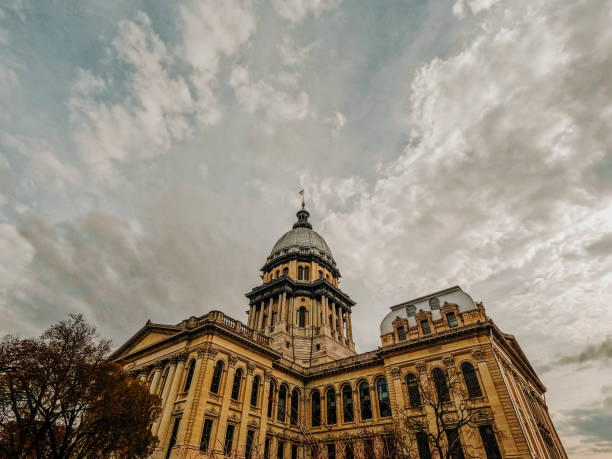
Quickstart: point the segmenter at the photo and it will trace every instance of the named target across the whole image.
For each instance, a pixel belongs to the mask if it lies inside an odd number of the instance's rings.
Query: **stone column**
[[[250,399],[251,401],[252,385],[253,375],[255,368],[254,364],[248,363],[247,366],[247,374],[244,391],[244,397],[240,428],[239,433],[237,438],[236,449],[246,448],[246,438],[248,423],[248,416],[251,410]]]
[[[269,301],[268,312],[268,314],[266,320],[266,327],[269,327],[272,323],[272,315],[273,301],[273,297],[271,297]]]
[[[253,312],[253,305],[250,305],[249,308],[249,312],[248,316],[247,325],[249,328],[252,328]]]
[[[157,435],[159,429],[164,419],[165,410],[167,405],[168,395],[173,378],[176,370],[177,362],[175,357],[171,362],[167,375],[165,379],[165,383],[162,392],[160,395],[162,403],[160,416],[154,424],[152,429],[153,435]]]
[[[353,342],[352,329],[352,322],[351,313],[347,312],[347,332],[348,338],[350,342]]]
[[[163,367],[161,363],[156,363],[155,366],[154,375],[149,390],[151,394],[156,393],[157,391],[158,386],[161,374],[162,368]]]
[[[337,321],[336,306],[335,302],[332,302],[332,330],[334,330],[334,333],[337,329]],[[335,335],[334,335],[334,336],[338,337]]]
[[[169,425],[171,421],[171,418],[179,387],[182,381],[183,371],[187,355],[188,354],[181,354],[178,358],[178,363],[176,365],[171,384],[166,384],[171,386],[167,397],[168,397],[159,426],[158,438],[160,439],[160,445],[162,445],[162,449],[165,449],[167,442],[165,441],[169,429]]]
[[[203,426],[203,418],[202,414],[204,410],[205,403],[209,396],[210,386],[214,370],[214,366],[216,362],[217,350],[213,348],[206,350],[206,357],[204,374],[204,378],[200,389],[200,393],[196,394],[199,398],[198,402],[194,404],[196,416],[195,415],[192,432],[187,434],[185,439],[185,443],[199,445],[200,437]],[[212,437],[210,441],[215,441]]]
[[[266,437],[267,425],[267,419],[268,421],[267,413],[268,397],[270,388],[271,374],[269,371],[265,371],[264,376],[264,382],[262,394],[260,423],[258,444],[262,451],[264,447]],[[270,453],[271,458],[273,453]]]
[[[329,313],[328,299],[326,295],[322,295],[323,315],[323,323],[328,326],[329,326],[329,321],[328,317]]]
[[[286,292],[281,293],[281,311],[280,315],[279,322],[282,322],[287,323],[287,313],[286,296]]]
[[[196,400],[199,396],[201,389],[201,384],[202,380],[201,376],[202,366],[204,355],[202,352],[198,351],[196,362],[190,388],[188,392],[182,419],[177,437],[177,445],[183,445],[187,444],[188,438],[186,437],[190,436],[195,417],[201,414],[194,411],[194,405],[196,405]]]
[[[235,367],[237,360],[235,356],[229,355],[228,360],[227,371],[224,391],[222,397],[222,404],[218,420],[217,438],[214,445],[224,445],[224,440],[227,424],[231,394],[235,372]]]
[[[344,331],[344,322],[345,324],[344,317],[344,312],[342,306],[339,306],[338,310],[339,314],[339,337],[341,337],[344,344],[344,336],[345,338]]]
[[[257,330],[261,331],[261,330],[263,326],[263,320],[264,312],[265,302],[266,301],[262,300],[257,315]]]

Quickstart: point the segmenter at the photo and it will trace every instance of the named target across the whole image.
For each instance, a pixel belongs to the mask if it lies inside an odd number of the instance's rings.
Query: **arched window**
[[[298,280],[303,280],[304,276],[304,269],[301,265],[299,268],[298,266]]]
[[[362,420],[372,419],[372,412],[371,405],[369,384],[365,380],[359,384],[360,409],[361,415]]]
[[[189,364],[183,392],[188,392],[190,388],[193,377],[195,366],[196,361],[195,360],[191,360],[190,364]]]
[[[354,420],[353,402],[352,393],[352,389],[350,385],[345,385],[342,389],[343,418],[343,422],[353,422]]]
[[[417,378],[413,373],[409,373],[406,378],[407,385],[410,404],[413,407],[417,407],[421,405],[421,399],[419,385]]]
[[[293,389],[292,393],[291,394],[290,417],[290,421],[291,425],[297,425],[299,409],[299,393],[297,389]]]
[[[240,392],[240,389],[242,377],[242,370],[243,369],[239,368],[235,371],[234,378],[232,387],[231,398],[231,399],[236,400],[238,400]]]
[[[275,396],[275,385],[273,381],[271,381],[269,391],[267,413],[268,418],[272,418],[274,400]]]
[[[279,389],[278,401],[277,420],[281,422],[285,421],[287,390],[286,385],[282,384]]]
[[[432,372],[433,380],[434,378],[434,383],[439,401],[446,402],[450,401],[450,399],[448,387],[445,374],[440,368],[434,368]]]
[[[382,417],[387,417],[391,416],[391,407],[388,386],[386,379],[382,378],[377,381],[378,402],[380,415]]]
[[[299,327],[305,327],[306,323],[306,309],[305,307],[301,307],[298,312],[298,317]]]
[[[482,392],[480,387],[476,373],[472,364],[468,362],[464,362],[461,366],[462,371],[468,392],[470,398],[478,397],[482,396]]]
[[[283,270],[283,275],[288,275],[289,270],[286,266]]]
[[[309,280],[309,267],[304,267],[304,280]]]
[[[212,378],[210,390],[212,393],[216,394],[220,391],[219,390],[221,379],[223,368],[223,363],[222,361],[218,361],[215,366]]]
[[[331,425],[332,424],[336,424],[337,420],[336,399],[336,394],[334,388],[329,388],[326,394],[326,402],[327,420],[327,424]]]
[[[257,406],[258,398],[258,393],[260,382],[260,378],[257,374],[253,379],[252,383],[252,387],[250,404],[255,407]]]
[[[314,391],[312,394],[312,425],[313,427],[321,425],[321,404],[320,395],[318,391]]]
[[[437,297],[433,297],[429,299],[429,305],[431,310],[439,309],[440,307],[440,301]]]

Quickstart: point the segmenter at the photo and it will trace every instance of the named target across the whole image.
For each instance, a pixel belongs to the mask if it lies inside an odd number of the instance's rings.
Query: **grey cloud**
[[[609,233],[602,236],[597,240],[587,245],[585,249],[590,255],[597,256],[606,256],[612,253],[612,233]]]

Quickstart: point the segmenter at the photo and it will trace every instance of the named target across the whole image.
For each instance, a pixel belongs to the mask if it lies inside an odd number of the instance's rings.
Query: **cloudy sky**
[[[81,312],[118,346],[148,320],[173,323],[215,308],[244,319],[247,302],[243,294],[259,283],[259,270],[274,243],[293,223],[298,205],[297,191],[304,188],[314,227],[328,240],[343,275],[341,287],[355,299],[354,329],[361,352],[379,345],[378,324],[390,305],[457,284],[486,304],[488,313],[504,331],[515,334],[547,386],[550,411],[571,457],[604,458],[612,453],[612,39],[612,4],[610,0],[293,0],[65,1],[0,0],[0,332],[33,335],[72,312]]]

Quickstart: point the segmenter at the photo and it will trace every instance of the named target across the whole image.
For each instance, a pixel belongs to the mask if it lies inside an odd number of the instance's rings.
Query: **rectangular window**
[[[449,327],[454,328],[452,327],[457,327],[458,325],[457,319],[454,313],[455,312],[450,312],[446,314],[446,316]]]
[[[426,334],[431,334],[431,329],[428,320],[423,320],[419,323],[421,323],[421,327],[423,334],[428,335]]]
[[[205,419],[204,422],[203,432],[202,433],[200,447],[200,451],[206,452],[208,450],[213,424],[213,420],[209,419]]]
[[[405,330],[403,326],[398,326],[400,327],[397,327],[398,340],[401,341],[407,340],[406,339],[406,334]]]
[[[497,443],[496,439],[495,434],[491,425],[483,425],[478,427],[485,450],[486,455],[487,459],[503,459]]]
[[[352,442],[347,442],[345,445],[345,450],[344,459],[354,459],[355,457],[355,455]]]
[[[465,459],[458,431],[457,429],[446,429],[446,435],[451,459]]]
[[[370,438],[364,440],[364,455],[365,459],[375,459],[373,440]]]
[[[266,437],[264,447],[264,459],[269,459],[270,455],[270,437]]]
[[[293,444],[291,450],[291,459],[298,459],[298,445],[294,444]]]
[[[177,436],[181,419],[182,418],[178,417],[175,420],[173,427],[171,436],[167,451],[166,458],[167,459],[169,458],[172,450],[177,440]]]
[[[254,431],[252,430],[247,430],[246,444],[245,447],[245,459],[251,459],[253,446],[254,436]]]
[[[224,455],[228,456],[231,454],[233,441],[234,432],[235,426],[232,424],[228,424],[227,427],[224,444]]]
[[[279,441],[278,443],[277,450],[277,459],[284,459],[284,452],[285,446],[283,441]]]
[[[418,432],[416,435],[417,444],[419,455],[419,459],[431,459],[431,454],[428,440],[426,432]]]
[[[383,459],[391,459],[398,456],[394,453],[394,447],[393,440],[391,436],[385,435],[387,436],[383,436],[383,456],[382,454]]]
[[[327,444],[327,458],[330,459],[336,459],[336,450],[335,445],[334,443],[331,443]]]

